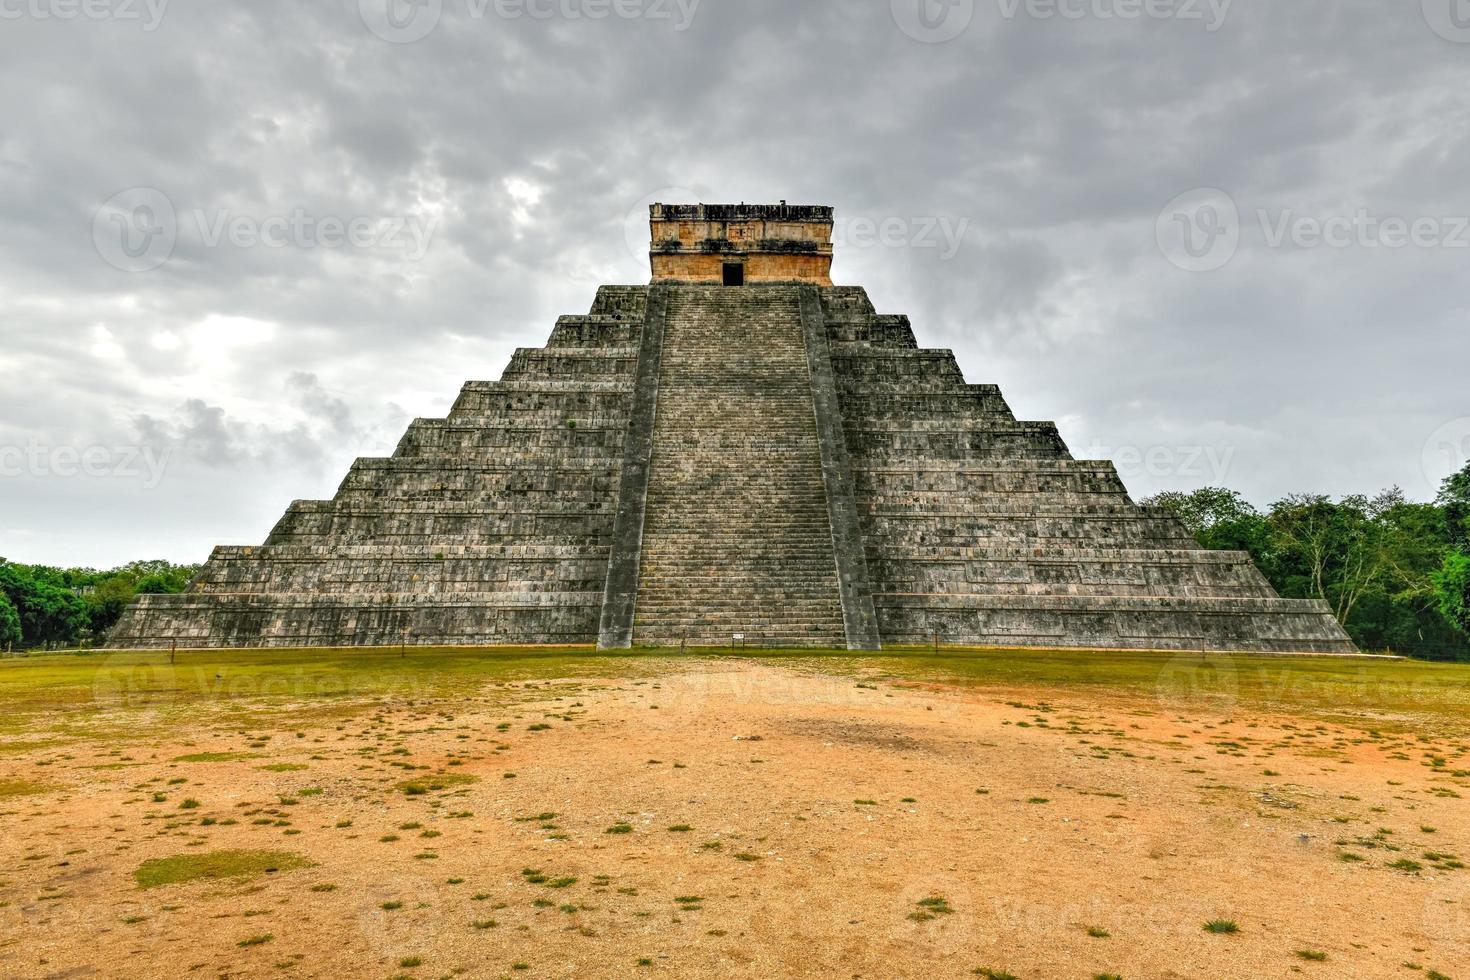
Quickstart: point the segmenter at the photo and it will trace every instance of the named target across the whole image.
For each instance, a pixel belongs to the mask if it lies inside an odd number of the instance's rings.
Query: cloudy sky
[[[0,0],[0,555],[19,561],[107,566],[142,557],[202,561],[213,543],[258,543],[291,499],[330,496],[354,456],[387,454],[411,417],[444,415],[464,380],[497,378],[514,348],[543,344],[557,314],[586,312],[598,284],[646,282],[646,205],[652,201],[828,203],[838,207],[837,282],[865,285],[881,312],[908,313],[924,345],[954,347],[971,381],[999,383],[1021,417],[1057,420],[1077,455],[1117,459],[1134,494],[1226,483],[1263,505],[1291,491],[1362,493],[1397,484],[1420,499],[1470,452],[1470,2],[1448,0],[423,0]]]

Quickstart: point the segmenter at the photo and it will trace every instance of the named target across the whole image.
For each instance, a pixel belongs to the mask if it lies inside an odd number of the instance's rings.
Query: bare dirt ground
[[[798,662],[662,660],[618,676],[499,681],[453,695],[343,697],[249,713],[218,704],[171,714],[119,713],[135,730],[16,734],[0,752],[0,977],[842,977],[1197,978],[1316,977],[1470,978],[1470,822],[1470,757],[1462,734],[1375,730],[1200,699],[1021,686],[964,686]],[[220,851],[268,852],[250,875],[177,881]],[[213,858],[225,870],[251,870],[250,854]],[[1231,920],[1238,932],[1208,932],[1210,920]]]

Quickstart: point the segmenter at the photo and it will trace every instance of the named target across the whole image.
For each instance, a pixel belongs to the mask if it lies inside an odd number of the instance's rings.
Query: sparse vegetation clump
[[[289,852],[256,850],[225,850],[198,854],[183,854],[172,857],[146,861],[135,871],[134,876],[139,886],[145,889],[192,882],[226,879],[247,879],[275,873],[312,867],[313,863],[300,855]]]
[[[49,787],[34,781],[19,779],[5,779],[0,781],[0,799],[7,799],[26,796],[39,795],[49,791]]]
[[[916,902],[917,910],[910,913],[908,917],[912,920],[918,922],[930,921],[941,915],[952,915],[954,911],[944,897],[932,896]]]
[[[404,781],[399,783],[397,788],[407,796],[420,796],[478,782],[478,777],[470,774],[458,773],[439,773],[434,775]]]

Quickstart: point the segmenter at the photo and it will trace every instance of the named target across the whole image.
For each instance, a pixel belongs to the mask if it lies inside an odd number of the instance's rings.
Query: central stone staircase
[[[738,633],[754,644],[845,646],[845,633],[798,289],[786,286],[736,287],[669,285],[634,629],[637,645],[726,644]]]

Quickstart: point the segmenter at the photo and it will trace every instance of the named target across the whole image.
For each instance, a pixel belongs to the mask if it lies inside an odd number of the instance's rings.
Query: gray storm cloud
[[[464,380],[497,377],[515,346],[542,344],[559,312],[585,312],[598,282],[645,282],[648,267],[626,243],[628,216],[667,188],[690,188],[710,201],[792,201],[835,204],[842,231],[834,277],[867,286],[882,312],[908,312],[923,343],[955,347],[971,381],[999,383],[1022,416],[1057,419],[1074,449],[1136,462],[1125,475],[1135,495],[1225,481],[1261,504],[1292,491],[1370,492],[1394,483],[1422,499],[1470,442],[1465,258],[1449,233],[1469,216],[1470,128],[1464,124],[1470,42],[1449,1],[957,0],[692,2],[567,0],[541,6],[376,0],[73,4],[30,0],[0,6],[0,445],[99,461],[92,475],[28,463],[0,478],[0,555],[17,560],[105,565],[145,556],[199,561],[212,541],[258,541],[291,499],[330,494],[354,455],[387,453],[410,416],[443,414]],[[1340,228],[1359,213],[1447,231],[1400,247],[1315,244],[1311,227]],[[168,463],[152,487],[99,466],[145,447]]]

